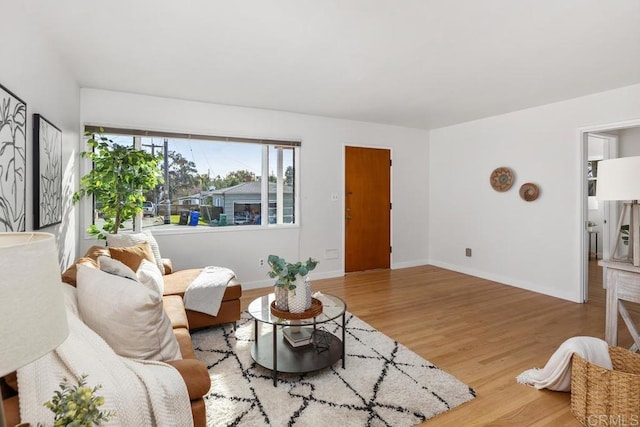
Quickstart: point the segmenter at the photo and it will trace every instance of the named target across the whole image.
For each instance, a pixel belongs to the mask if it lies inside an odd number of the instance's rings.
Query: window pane
[[[134,137],[130,136],[116,135],[112,135],[106,134],[102,137],[106,137],[110,146],[116,145],[125,146],[134,146]],[[95,201],[95,197],[92,201],[93,205],[93,222],[101,231],[105,222],[104,218],[103,218],[98,214],[98,210],[100,207],[100,203]],[[129,231],[133,230],[133,221],[129,220],[122,223],[124,227],[119,230]]]
[[[269,146],[269,193],[268,197],[269,205],[269,224],[295,224],[294,211],[295,213],[294,196],[295,180],[294,147]]]
[[[168,221],[172,224],[184,225],[186,216],[190,216],[190,212],[199,212],[199,225],[248,225],[260,223],[260,208],[261,192],[260,184],[262,149],[261,144],[223,142],[166,138],[168,181],[153,192],[148,193],[147,200],[154,204],[154,211],[149,213],[143,222],[143,227],[164,225]],[[145,150],[165,154],[165,138],[142,138],[142,146]],[[160,166],[165,177],[165,162]]]

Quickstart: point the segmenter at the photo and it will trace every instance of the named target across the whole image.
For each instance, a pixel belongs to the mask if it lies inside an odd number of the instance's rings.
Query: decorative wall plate
[[[536,184],[530,183],[524,183],[520,188],[519,193],[521,198],[526,201],[533,201],[537,199],[539,195],[539,190]]]
[[[512,186],[513,182],[513,173],[509,168],[505,167],[499,167],[494,170],[491,174],[490,179],[490,183],[494,190],[501,192],[507,191]]]

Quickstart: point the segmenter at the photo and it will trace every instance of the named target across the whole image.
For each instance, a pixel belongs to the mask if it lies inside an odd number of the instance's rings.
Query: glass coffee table
[[[314,317],[303,319],[287,319],[278,317],[271,312],[271,304],[276,296],[272,293],[256,299],[249,304],[248,311],[254,320],[254,343],[251,350],[251,356],[257,364],[273,372],[273,384],[277,386],[277,372],[290,373],[304,373],[320,370],[331,366],[342,358],[342,368],[345,368],[345,321],[346,303],[339,297],[327,294],[323,294],[317,298],[322,304],[322,312]],[[307,345],[296,347],[291,346],[283,335],[283,327],[306,327],[312,329],[313,342]],[[341,317],[342,339],[325,330],[320,325]],[[263,334],[259,333],[259,323],[272,325],[272,330]]]

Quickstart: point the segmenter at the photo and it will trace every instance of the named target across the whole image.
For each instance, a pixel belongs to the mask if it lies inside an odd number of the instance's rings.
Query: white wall
[[[234,107],[92,89],[81,89],[82,121],[89,124],[204,134],[291,139],[302,140],[300,169],[301,213],[300,227],[280,229],[246,230],[232,228],[199,230],[180,234],[155,232],[164,256],[171,257],[178,268],[212,265],[223,265],[234,269],[246,287],[272,284],[265,267],[258,267],[258,259],[274,253],[292,260],[314,257],[321,261],[313,276],[326,277],[341,275],[344,270],[343,245],[344,145],[391,148],[393,160],[392,195],[393,199],[392,236],[393,251],[392,264],[394,268],[425,264],[428,258],[427,249],[428,174],[425,167],[428,163],[428,131],[264,110]],[[331,260],[324,257],[326,249],[339,249],[339,259]],[[340,194],[340,202],[331,202],[331,193]],[[83,240],[81,251],[95,241]]]
[[[640,156],[640,127],[636,127],[632,128],[622,129],[618,132],[619,140],[619,144],[620,150],[619,157],[625,157]]]
[[[32,130],[34,113],[40,114],[61,129],[63,134],[63,222],[58,225],[40,230],[55,234],[58,244],[61,267],[65,267],[74,259],[76,246],[78,242],[77,210],[71,204],[71,195],[76,185],[77,179],[75,156],[77,151],[79,137],[80,97],[79,88],[74,79],[45,37],[40,34],[38,27],[24,10],[24,5],[21,1],[1,6],[2,25],[0,25],[0,66],[0,83],[27,103],[27,171],[26,230],[33,230],[33,147]]]
[[[578,302],[581,298],[580,268],[583,261],[581,239],[584,232],[581,222],[583,161],[581,157],[579,133],[580,128],[640,118],[640,84],[624,88],[430,131],[429,194],[429,257],[432,264]],[[493,169],[500,166],[510,167],[515,173],[515,185],[503,194],[494,191],[489,184],[489,177]],[[526,182],[535,182],[542,192],[535,202],[525,202],[518,195],[519,186]],[[465,257],[465,246],[474,249],[472,258]]]

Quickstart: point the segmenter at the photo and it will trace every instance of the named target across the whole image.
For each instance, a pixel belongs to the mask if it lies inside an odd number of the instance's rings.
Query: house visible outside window
[[[296,223],[297,196],[296,191],[296,165],[300,143],[295,141],[282,141],[239,138],[157,133],[156,132],[105,128],[104,135],[116,144],[131,145],[162,157],[160,168],[165,181],[153,190],[147,192],[141,228],[168,229],[179,227],[190,227],[179,220],[197,211],[198,226],[214,227],[229,226],[273,226]],[[101,219],[94,216],[94,222],[98,227]],[[88,130],[94,131],[98,127],[88,126]],[[132,224],[125,224],[127,229],[132,229]]]

